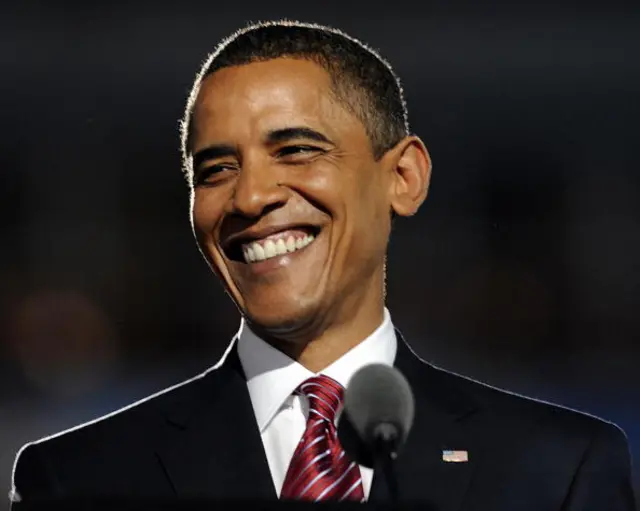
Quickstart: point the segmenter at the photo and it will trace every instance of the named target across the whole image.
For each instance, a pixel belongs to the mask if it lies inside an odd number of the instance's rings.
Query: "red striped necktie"
[[[307,397],[309,402],[309,414],[305,431],[295,451],[287,472],[281,493],[281,499],[289,499],[311,501],[337,501],[341,500],[364,501],[364,493],[359,466],[348,459],[338,440],[335,424],[336,413],[342,404],[344,389],[338,382],[323,374],[306,380],[296,391]]]

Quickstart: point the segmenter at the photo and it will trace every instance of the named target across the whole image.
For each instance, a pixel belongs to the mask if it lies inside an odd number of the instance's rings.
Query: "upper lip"
[[[258,228],[250,228],[234,234],[229,235],[222,243],[222,247],[225,251],[242,244],[261,239],[273,234],[289,230],[298,229],[303,229],[312,230],[315,234],[320,228],[311,224],[298,223],[275,225]]]

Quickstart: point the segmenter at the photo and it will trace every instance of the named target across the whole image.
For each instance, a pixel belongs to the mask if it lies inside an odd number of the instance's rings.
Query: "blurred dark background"
[[[394,320],[421,355],[440,365],[502,387],[599,415],[618,423],[627,431],[636,460],[640,460],[640,179],[638,144],[640,113],[640,9],[611,1],[577,7],[562,3],[542,6],[537,1],[385,3],[367,2],[238,2],[175,2],[17,2],[0,6],[0,489],[8,489],[14,456],[21,444],[96,417],[187,378],[214,364],[238,326],[239,316],[198,253],[188,223],[188,192],[180,172],[177,126],[192,79],[201,61],[220,39],[251,20],[287,17],[335,25],[381,50],[404,80],[413,130],[425,139],[435,163],[428,202],[415,218],[396,223],[389,259],[389,306]]]

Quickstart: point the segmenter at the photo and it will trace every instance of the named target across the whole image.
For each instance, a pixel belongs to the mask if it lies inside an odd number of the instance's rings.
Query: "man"
[[[400,84],[388,64],[363,44],[333,29],[300,23],[282,22],[253,25],[229,38],[206,61],[196,79],[182,124],[182,147],[186,174],[191,190],[192,227],[201,252],[243,314],[240,330],[217,366],[194,379],[78,429],[25,446],[17,458],[13,483],[16,497],[128,495],[266,499],[380,501],[388,497],[382,475],[353,462],[337,441],[336,418],[348,380],[358,369],[372,363],[395,365],[409,380],[416,398],[415,425],[396,463],[401,498],[435,510],[627,511],[633,509],[628,446],[624,434],[614,425],[583,414],[516,396],[440,370],[417,358],[395,329],[384,303],[385,257],[393,217],[414,215],[427,195],[432,164],[422,140],[409,133],[406,108]]]

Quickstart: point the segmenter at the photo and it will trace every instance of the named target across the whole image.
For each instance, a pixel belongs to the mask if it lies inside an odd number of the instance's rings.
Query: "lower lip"
[[[243,266],[245,268],[253,274],[258,274],[258,275],[270,272],[274,270],[288,266],[293,261],[306,252],[306,250],[317,242],[318,237],[317,235],[310,244],[300,249],[290,253],[284,254],[261,261],[249,263],[244,263]]]

